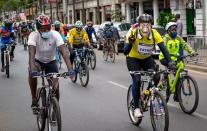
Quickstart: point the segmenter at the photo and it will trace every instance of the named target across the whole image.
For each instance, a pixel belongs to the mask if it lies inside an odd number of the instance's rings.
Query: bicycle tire
[[[81,64],[80,67],[79,77],[81,85],[81,86],[86,87],[88,85],[89,79],[89,71],[88,67],[85,62]],[[86,77],[86,81],[84,82],[82,78],[83,78],[83,73]],[[85,69],[85,73],[83,72]],[[83,71],[83,69],[84,69],[84,70]]]
[[[103,57],[104,61],[107,61],[108,59],[108,54],[109,54],[108,50],[108,46],[104,46],[106,47],[103,47]]]
[[[25,37],[23,43],[25,52],[27,50],[27,46],[26,42],[27,44],[27,39]]]
[[[74,65],[73,69],[75,70],[75,79],[73,81],[72,79],[70,80],[74,83],[76,83],[77,79],[77,75],[78,73],[76,67],[77,69],[77,64],[74,59]]]
[[[91,69],[94,70],[96,66],[96,55],[94,51],[91,52],[90,65]],[[94,62],[94,63],[93,64],[93,62]]]
[[[131,121],[133,125],[138,126],[141,124],[142,120],[142,118],[135,118],[133,114],[134,110],[133,107],[132,103],[133,104],[132,89],[132,85],[130,85],[127,92],[127,107],[128,113],[130,120]],[[131,96],[131,100],[130,98]]]
[[[110,56],[110,60],[113,64],[115,61],[115,48],[113,44],[111,42],[109,49],[110,53],[108,53],[112,56]]]
[[[47,113],[45,108],[44,108],[46,105],[46,90],[41,88],[38,88],[37,93],[38,101],[39,105],[39,109],[40,109],[37,116],[37,123],[39,131],[43,131],[45,130],[46,118],[47,114],[46,116]]]
[[[9,61],[9,54],[7,54],[5,55],[6,65],[5,67],[6,71],[6,75],[8,79],[10,76],[9,63],[10,59]]]
[[[60,107],[58,101],[56,97],[52,97],[51,100],[51,102],[48,113],[49,113],[47,120],[47,127],[48,131],[52,131],[49,129],[51,129],[53,125],[52,122],[52,116],[54,112],[56,119],[56,124],[53,126],[57,126],[57,130],[55,131],[61,131],[61,123],[62,125],[61,120],[61,114]],[[51,108],[53,108],[53,112],[52,112]]]
[[[154,98],[158,99],[157,98],[159,97],[162,102],[162,105],[164,110],[165,118],[165,122],[164,122],[165,124],[163,129],[165,129],[162,131],[168,131],[169,127],[169,114],[168,110],[167,105],[164,98],[160,92],[156,91],[154,93]],[[158,130],[156,126],[154,114],[154,110],[153,107],[154,109],[152,102],[152,100],[150,100],[150,115],[152,126],[154,131],[161,131],[159,130]],[[160,101],[159,104],[160,106]],[[157,115],[159,115],[158,113]]]
[[[178,88],[178,94],[179,104],[181,108],[182,111],[187,114],[192,114],[197,109],[199,101],[199,91],[197,83],[194,78],[189,75],[185,75],[184,77],[183,75],[183,79],[180,85],[181,87]],[[192,82],[194,89],[196,97],[195,95],[195,101],[192,108],[188,110],[184,105],[181,94],[182,93],[184,88],[185,88],[183,84],[184,82],[184,80],[190,80]],[[189,82],[188,84],[190,85]]]

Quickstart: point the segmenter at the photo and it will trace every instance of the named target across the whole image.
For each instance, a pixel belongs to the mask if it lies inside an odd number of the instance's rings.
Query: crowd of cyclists
[[[92,44],[93,40],[92,36],[93,32],[97,40],[96,32],[91,21],[87,21],[85,28],[81,21],[75,22],[74,26],[75,27],[68,31],[68,25],[64,24],[59,21],[51,22],[49,17],[45,15],[40,15],[33,21],[27,21],[17,22],[7,19],[0,18],[1,57],[2,66],[1,71],[4,72],[4,57],[5,45],[15,43],[23,43],[25,36],[29,40],[25,43],[28,47],[29,57],[29,82],[32,98],[31,108],[36,114],[39,104],[36,96],[37,86],[37,78],[34,76],[38,76],[41,70],[44,68],[45,74],[52,73],[58,73],[59,71],[56,60],[56,53],[59,52],[66,63],[68,76],[73,80],[76,74],[74,67],[75,50],[86,47],[89,48],[93,48]],[[126,55],[126,63],[129,71],[136,71],[152,69],[158,71],[157,65],[152,55],[154,49],[156,44],[158,45],[161,51],[159,59],[162,64],[170,69],[176,69],[176,60],[180,57],[179,52],[180,49],[184,49],[192,55],[196,54],[194,50],[184,41],[182,37],[178,36],[176,30],[178,25],[174,22],[169,22],[166,26],[166,35],[162,37],[154,28],[152,30],[153,16],[146,14],[137,17],[137,23],[132,26],[127,35],[124,47],[124,55]],[[137,118],[143,117],[143,113],[140,109],[140,95],[141,79],[140,75],[131,74],[132,84],[132,92],[134,107],[133,115]],[[120,38],[118,30],[113,26],[113,22],[108,22],[104,28],[104,35],[105,39],[112,38],[115,47],[116,43]],[[53,78],[53,87],[58,101],[60,97],[58,78]],[[155,87],[160,82],[160,75],[158,74],[154,76]],[[12,60],[14,57],[15,44],[12,45],[10,55]],[[174,100],[178,102],[178,94],[174,93]],[[118,54],[117,46],[114,51]]]

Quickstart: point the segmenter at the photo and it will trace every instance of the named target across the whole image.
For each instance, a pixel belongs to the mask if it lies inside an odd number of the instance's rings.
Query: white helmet
[[[83,23],[80,21],[78,21],[75,23],[75,27],[81,28],[82,26],[83,28]]]
[[[167,30],[172,26],[177,26],[177,23],[175,22],[171,22],[167,23],[167,24],[165,28]]]

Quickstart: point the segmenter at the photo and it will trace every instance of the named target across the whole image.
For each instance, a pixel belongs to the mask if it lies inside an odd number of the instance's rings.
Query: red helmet
[[[47,25],[51,25],[49,17],[45,15],[41,15],[37,18],[36,19],[36,25],[37,29],[41,28],[43,26]]]

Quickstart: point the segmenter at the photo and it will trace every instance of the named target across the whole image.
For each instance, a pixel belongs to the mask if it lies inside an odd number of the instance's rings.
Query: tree
[[[125,18],[124,17],[122,14],[120,9],[116,9],[115,11],[112,11],[111,18],[116,21],[121,21]]]
[[[163,26],[161,27],[165,27],[167,23],[174,20],[175,19],[175,15],[170,12],[161,11],[157,20],[158,25]]]

